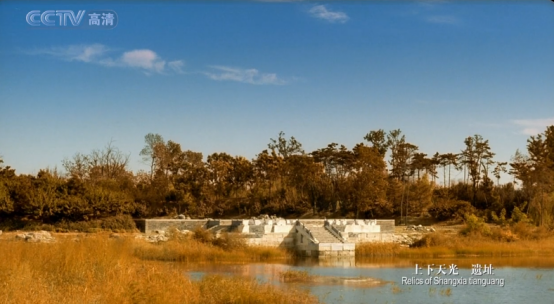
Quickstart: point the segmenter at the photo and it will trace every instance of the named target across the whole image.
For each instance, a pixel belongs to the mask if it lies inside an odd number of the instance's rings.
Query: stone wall
[[[192,231],[199,227],[208,228],[208,220],[194,220],[172,219],[143,219],[139,220],[135,220],[137,227],[141,232],[146,233],[151,233],[155,231],[166,231],[173,227],[177,228],[179,230],[187,230]]]
[[[301,224],[297,223],[293,229],[294,238],[295,250],[299,255],[309,257],[319,257],[319,244],[313,242],[313,237],[308,231],[310,227],[310,221],[306,226],[303,220]],[[315,225],[311,221],[312,226]]]
[[[294,229],[296,220],[272,219],[259,219],[219,220],[175,219],[144,219],[135,221],[138,229],[145,233],[150,233],[156,231],[166,231],[172,227],[182,230],[194,230],[198,227],[202,227],[207,229],[219,226],[229,226],[237,231],[246,235],[250,244],[255,245],[280,246],[288,247],[293,241]],[[392,234],[394,233],[394,220],[359,220],[347,219],[341,220],[331,219],[327,221],[351,242],[355,243],[377,241],[388,242],[393,240]],[[323,226],[326,220],[320,219],[304,219],[300,221],[307,229],[311,226]]]
[[[393,242],[394,238],[394,234],[390,233],[348,233],[348,241],[351,242],[357,243],[374,242]]]
[[[394,233],[395,231],[395,222],[393,219],[387,220],[381,220],[377,219],[376,222],[378,226],[379,224],[381,233]]]
[[[283,248],[287,248],[291,249],[295,247],[295,242],[294,235],[287,233],[270,233],[261,235],[251,234],[245,234],[246,241],[248,245],[259,246],[279,247]]]
[[[304,225],[309,227],[310,226],[323,226],[325,221],[324,219],[304,219],[300,220]]]
[[[318,246],[318,257],[336,257],[355,256],[355,243],[319,243]]]

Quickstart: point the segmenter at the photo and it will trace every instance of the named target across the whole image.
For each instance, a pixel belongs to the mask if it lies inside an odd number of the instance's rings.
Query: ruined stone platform
[[[268,246],[292,249],[305,256],[316,257],[332,257],[355,256],[355,244],[365,242],[392,242],[394,238],[394,220],[327,219],[310,219],[294,220],[278,218],[263,218],[261,219],[236,219],[232,220],[218,219],[146,219],[136,220],[137,227],[144,233],[150,233],[156,231],[165,231],[171,228],[192,231],[199,227],[210,230],[216,235],[223,232],[235,232],[243,234],[246,240],[247,244],[255,246]]]

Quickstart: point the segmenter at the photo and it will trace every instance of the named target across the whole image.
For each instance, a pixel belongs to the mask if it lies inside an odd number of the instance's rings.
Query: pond
[[[376,259],[356,260],[352,259],[330,260],[304,260],[289,264],[198,265],[188,267],[187,272],[193,279],[197,279],[208,273],[213,274],[235,275],[254,278],[262,282],[268,282],[284,288],[298,288],[308,290],[325,303],[365,304],[370,303],[544,303],[554,303],[554,257],[514,258],[489,258],[483,257],[463,258],[455,257],[435,259]],[[282,283],[281,273],[288,270],[306,271],[318,280],[307,283]]]

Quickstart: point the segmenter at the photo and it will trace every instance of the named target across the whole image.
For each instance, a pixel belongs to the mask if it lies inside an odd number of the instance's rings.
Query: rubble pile
[[[418,226],[412,225],[410,225],[408,226],[404,229],[409,231],[426,232],[434,232],[436,231],[435,228],[431,227],[425,227],[421,225],[416,225]]]
[[[18,234],[14,237],[18,240],[22,240],[27,242],[44,243],[50,243],[55,242],[55,240],[49,232],[45,231],[39,231],[37,232],[31,232]]]
[[[142,239],[148,242],[153,243],[164,242],[168,241],[171,234],[165,231],[161,230],[157,230],[150,234],[141,234],[136,236],[135,238],[138,239]],[[191,231],[187,230],[181,230],[175,229],[176,234],[177,233],[183,234],[185,235],[191,233]]]

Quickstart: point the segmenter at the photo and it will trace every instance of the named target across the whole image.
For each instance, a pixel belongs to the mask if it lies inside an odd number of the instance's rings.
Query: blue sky
[[[131,154],[130,168],[134,170],[147,169],[139,157],[146,133],[160,133],[165,139],[179,142],[183,148],[204,153],[223,152],[253,158],[281,131],[298,139],[308,153],[335,141],[353,148],[371,129],[401,129],[409,141],[426,154],[460,152],[465,137],[478,133],[488,140],[499,161],[508,161],[517,148],[525,150],[526,139],[554,122],[554,3],[547,1],[356,1],[310,2],[306,1],[214,2],[58,2],[0,1],[0,156],[20,173],[36,173],[41,168],[59,166],[64,158],[102,148],[111,140],[121,151]],[[120,21],[112,31],[54,27],[32,27],[25,22],[25,15],[32,10],[63,10],[115,10]]]

